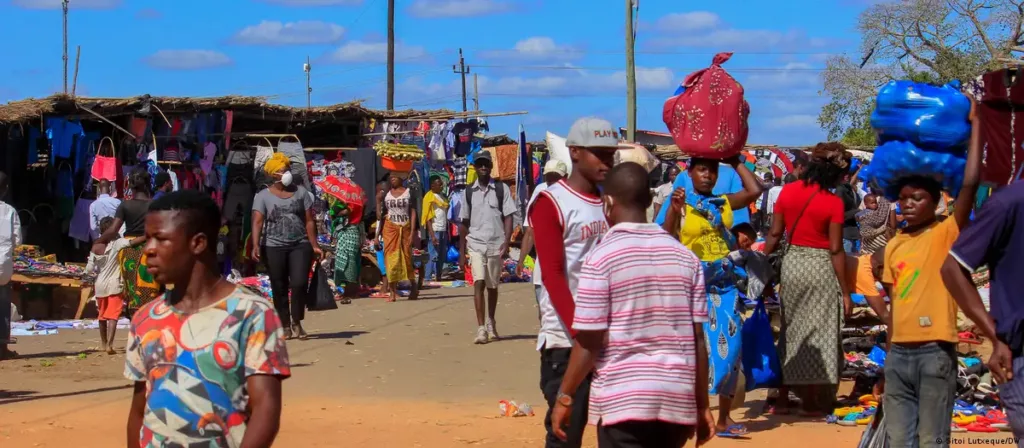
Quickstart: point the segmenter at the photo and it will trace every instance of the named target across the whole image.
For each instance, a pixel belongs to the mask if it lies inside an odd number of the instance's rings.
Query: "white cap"
[[[588,117],[579,119],[572,125],[565,143],[567,147],[600,148],[628,149],[632,146],[621,144],[619,140],[619,134],[607,120],[593,117]]]
[[[555,159],[551,159],[546,163],[544,167],[543,174],[556,173],[564,177],[567,175],[568,170],[566,165],[563,161]]]

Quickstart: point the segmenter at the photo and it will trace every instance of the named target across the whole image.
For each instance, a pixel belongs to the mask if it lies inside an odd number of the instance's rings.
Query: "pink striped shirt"
[[[697,350],[693,325],[708,321],[707,301],[701,264],[695,254],[655,224],[620,223],[614,226],[588,255],[582,267],[577,294],[573,328],[578,331],[608,331],[607,344],[597,360],[591,389],[589,419],[591,424],[611,425],[627,421],[658,421],[694,426],[698,418],[695,395]]]

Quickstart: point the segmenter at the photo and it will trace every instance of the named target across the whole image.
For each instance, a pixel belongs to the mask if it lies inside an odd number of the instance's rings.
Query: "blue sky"
[[[364,98],[368,107],[385,107],[386,0],[71,0],[69,31],[71,67],[76,44],[82,47],[78,95],[113,97],[144,95],[209,96],[236,94],[268,96],[273,103],[305,105],[303,64],[308,55],[312,60],[313,103],[317,106]],[[574,119],[592,114],[625,126],[624,1],[607,0],[396,0],[396,107],[461,109],[459,76],[451,70],[461,46],[472,73],[478,73],[481,109],[490,112],[529,110],[530,115],[490,119],[493,132],[513,132],[521,122],[534,140],[548,130],[564,136]],[[640,0],[637,35],[638,128],[664,132],[661,116],[663,101],[689,72],[708,66],[716,51],[736,52],[725,66],[744,86],[752,109],[750,143],[795,145],[812,144],[824,137],[814,120],[825,99],[818,96],[822,63],[828,54],[857,53],[856,15],[868,0],[788,0],[784,3],[747,0],[696,2]],[[5,63],[0,66],[0,102],[48,95],[61,89],[61,0],[0,0],[0,42],[4,42]]]

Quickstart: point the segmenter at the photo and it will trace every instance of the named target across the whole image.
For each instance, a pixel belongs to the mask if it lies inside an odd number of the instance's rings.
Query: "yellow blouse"
[[[712,262],[725,257],[729,254],[729,249],[725,239],[722,235],[720,230],[714,228],[708,220],[689,205],[685,205],[685,218],[682,223],[679,235],[681,243],[695,253],[701,261]],[[733,224],[733,212],[727,199],[721,210],[723,223],[726,229],[731,229]]]

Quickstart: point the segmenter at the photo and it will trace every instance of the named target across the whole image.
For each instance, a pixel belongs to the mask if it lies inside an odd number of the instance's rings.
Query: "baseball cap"
[[[586,117],[578,120],[573,124],[566,139],[566,147],[601,148],[629,149],[631,146],[619,143],[619,134],[611,124],[606,120],[594,117]]]
[[[476,166],[481,162],[485,160],[493,166],[493,159],[490,151],[480,150],[475,156],[473,161],[473,165]]]
[[[552,159],[547,162],[544,167],[543,174],[556,173],[562,176],[566,176],[568,171],[566,164],[560,160]]]

